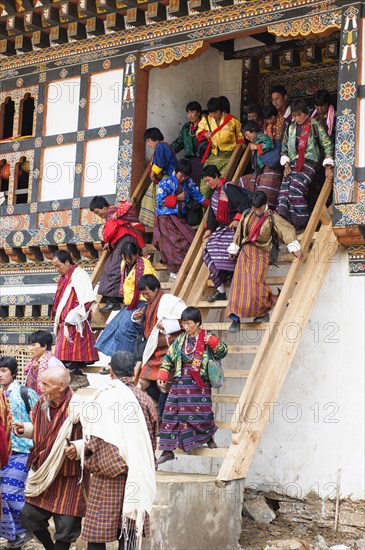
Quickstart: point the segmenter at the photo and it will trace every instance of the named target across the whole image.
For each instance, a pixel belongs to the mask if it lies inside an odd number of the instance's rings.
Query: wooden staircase
[[[300,341],[298,334],[303,334],[334,254],[338,247],[338,242],[332,230],[331,214],[325,204],[332,190],[332,180],[326,180],[305,231],[299,238],[305,258],[301,261],[286,252],[280,254],[277,263],[278,267],[270,266],[267,279],[267,284],[281,287],[281,294],[268,323],[242,322],[240,334],[225,333],[231,323],[224,319],[225,301],[210,303],[205,300],[214,290],[208,271],[202,260],[202,241],[205,219],[201,223],[174,283],[167,282],[166,267],[159,263],[158,251],[149,243],[146,248],[160,277],[162,288],[181,298],[189,305],[195,305],[201,309],[205,328],[220,335],[228,344],[229,352],[223,363],[225,367],[225,382],[222,388],[213,391],[212,399],[218,431],[216,439],[219,446],[216,450],[204,447],[193,450],[191,456],[183,456],[186,465],[195,456],[204,460],[211,459],[207,473],[218,473],[218,479],[225,481],[245,478],[271,413],[270,403],[275,403],[282,387]],[[227,167],[226,178],[234,182],[243,173],[250,159],[250,151],[237,147]],[[107,256],[103,253],[93,275],[93,284],[99,279]],[[96,310],[93,317],[93,327],[102,329],[106,318]],[[137,203],[142,197],[147,180],[137,188],[133,198]],[[260,408],[261,414],[253,421],[252,405]],[[162,469],[175,470],[176,466],[175,461],[163,465]],[[189,472],[195,471],[192,465]]]

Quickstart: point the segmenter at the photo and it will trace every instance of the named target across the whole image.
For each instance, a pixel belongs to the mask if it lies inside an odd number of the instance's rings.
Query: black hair
[[[202,109],[202,108],[199,102],[195,101],[192,101],[188,103],[186,107],[186,112],[192,111],[196,111],[200,113],[201,113]]]
[[[74,265],[74,262],[70,253],[64,250],[56,250],[53,254],[53,258],[54,258],[58,259],[61,263],[65,264],[67,260],[71,265]]]
[[[192,321],[196,323],[201,325],[202,323],[202,317],[201,312],[198,308],[191,306],[189,306],[182,312],[181,317],[181,321]]]
[[[46,346],[46,350],[51,350],[53,342],[53,338],[51,333],[47,331],[43,330],[39,330],[32,333],[28,336],[28,344],[32,344],[39,343],[41,347],[42,347]]]
[[[201,176],[202,178],[207,177],[216,178],[221,177],[220,171],[219,170],[216,166],[212,164],[213,165],[209,165],[202,168]]]
[[[142,291],[148,289],[153,291],[156,289],[160,289],[161,287],[160,281],[157,278],[157,277],[151,274],[146,274],[141,277],[138,282],[138,290]]]
[[[131,352],[125,351],[116,351],[112,356],[110,362],[110,366],[113,372],[118,378],[127,377],[132,377],[135,364],[135,356]]]
[[[16,378],[18,371],[18,367],[16,359],[12,357],[8,356],[0,356],[0,368],[5,368],[9,369],[14,379]]]
[[[276,93],[278,93],[282,95],[283,97],[287,95],[287,93],[286,88],[282,85],[278,84],[271,86],[271,94]]]
[[[121,253],[124,258],[131,258],[134,256],[138,255],[140,252],[139,248],[135,242],[127,242],[122,246]]]
[[[220,110],[223,111],[221,102],[220,97],[212,97],[208,100],[207,104],[207,108],[209,112],[209,113]]]
[[[264,119],[267,119],[273,116],[277,116],[278,115],[278,111],[276,107],[273,106],[275,105],[270,104],[272,105],[267,105],[263,106],[262,111],[262,115]]]
[[[257,113],[261,118],[262,116],[262,109],[260,105],[258,104],[252,104],[248,106],[246,112],[248,113],[246,114],[253,113]]]
[[[192,172],[192,167],[191,163],[189,159],[184,158],[179,160],[178,159],[175,169],[175,173],[176,173],[180,172],[186,176],[190,176]]]
[[[102,196],[95,196],[91,201],[89,207],[90,210],[93,211],[97,208],[97,209],[101,209],[109,206],[109,204],[106,199]]]
[[[261,191],[257,191],[253,194],[252,199],[252,206],[256,208],[259,208],[264,205],[267,204],[267,196],[265,192]]]
[[[220,96],[221,105],[222,107],[222,111],[229,114],[231,109],[230,107],[230,103],[227,97],[225,96]]]
[[[149,139],[151,139],[153,141],[163,141],[164,139],[164,137],[162,133],[158,128],[155,127],[147,129],[144,133],[144,141],[146,141]]]
[[[260,132],[260,128],[256,122],[252,121],[249,121],[245,123],[242,132],[244,136],[246,131],[253,132]]]
[[[330,105],[331,101],[330,94],[327,90],[323,89],[321,90],[317,90],[317,91],[314,95],[313,101],[315,106],[317,105],[319,106]]]
[[[308,105],[306,100],[301,98],[293,100],[291,107],[291,110],[292,114],[299,113],[308,113]]]

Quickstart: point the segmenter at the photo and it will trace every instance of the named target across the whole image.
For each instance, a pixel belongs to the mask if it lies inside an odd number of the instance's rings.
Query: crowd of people
[[[1,508],[0,537],[7,539],[7,548],[19,548],[34,535],[47,550],[66,550],[81,535],[90,550],[105,550],[105,543],[119,539],[119,550],[135,550],[140,537],[150,535],[149,516],[155,496],[155,468],[175,458],[176,448],[188,453],[200,446],[216,447],[211,391],[222,370],[220,361],[227,355],[227,344],[203,329],[201,312],[170,293],[164,293],[153,266],[144,252],[146,227],[153,227],[153,242],[174,281],[195,234],[204,209],[209,209],[203,240],[203,256],[215,288],[208,301],[227,300],[226,315],[231,319],[230,332],[239,332],[241,319],[253,318],[253,322],[266,322],[278,298],[265,281],[280,238],[296,258],[304,256],[295,233],[305,228],[315,196],[325,176],[333,177],[335,114],[328,92],[322,89],[315,94],[313,112],[301,98],[289,104],[285,88],[273,86],[270,106],[250,105],[244,126],[230,112],[229,101],[224,96],[209,99],[205,113],[196,100],[186,106],[188,120],[173,143],[167,144],[159,128],[146,129],[144,140],[153,152],[150,164],[151,182],[138,214],[126,188],[119,189],[116,204],[111,206],[103,196],[93,197],[89,209],[104,220],[103,243],[109,254],[97,290],[104,298],[102,312],[116,311],[96,341],[90,323],[95,294],[89,275],[74,263],[71,253],[57,249],[51,262],[60,275],[52,308],[55,342],[50,332],[38,330],[28,337],[30,360],[25,369],[25,385],[18,383],[18,364],[13,357],[0,356],[0,448]],[[80,395],[71,391],[90,385],[84,367],[99,360],[98,350],[109,357],[109,382],[88,399],[87,415]],[[224,170],[237,144],[252,151],[251,169],[235,184],[224,179]],[[51,516],[55,527],[53,540],[48,528]],[[158,434],[162,453],[155,458]],[[137,498],[128,498],[132,489],[137,487]],[[224,283],[232,279],[228,297]],[[185,158],[178,160],[175,155],[183,150]]]

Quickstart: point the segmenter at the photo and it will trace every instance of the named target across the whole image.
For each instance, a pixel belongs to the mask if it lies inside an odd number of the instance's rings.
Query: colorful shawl
[[[234,118],[232,114],[227,114],[224,119],[222,123],[211,133],[211,136],[208,140],[208,144],[205,152],[201,162],[203,165],[205,162],[209,156],[212,146],[212,137],[217,133],[227,124]],[[201,141],[206,138],[202,138],[201,133],[205,134],[206,132],[204,132],[206,131],[200,132],[200,139],[198,135],[198,139]]]
[[[47,349],[40,358],[35,357],[28,363],[24,369],[26,375],[25,385],[31,388],[35,391],[40,395],[42,395],[42,390],[40,380],[41,375],[47,370],[49,361],[52,356],[52,352]]]
[[[301,126],[300,131],[298,146],[297,148],[298,152],[298,157],[296,167],[297,172],[301,172],[304,165],[305,159],[305,154],[309,135],[312,127],[311,120],[308,116],[307,118]]]
[[[335,110],[333,105],[329,105],[329,108],[327,114],[326,123],[329,137],[330,136],[331,136],[333,131],[334,125],[335,114]],[[315,108],[310,118],[316,118],[319,114],[318,112]]]
[[[52,307],[52,313],[56,314],[57,308],[66,289],[69,284],[70,284],[73,272],[76,268],[78,266],[74,265],[71,265],[71,266],[67,273],[66,274],[61,276],[58,281],[57,288],[54,300]]]
[[[136,308],[140,298],[140,292],[138,288],[138,283],[140,279],[144,273],[144,264],[143,259],[139,256],[137,256],[136,262],[130,269],[135,269],[134,290],[133,298],[131,302],[127,307],[127,310],[133,310]],[[127,270],[128,266],[124,261],[124,265],[121,271],[121,279],[120,294],[124,295],[124,285],[125,279],[128,273]]]
[[[253,211],[253,216],[257,218],[256,223],[248,237],[249,242],[255,244],[260,232],[262,226],[270,215],[270,213],[264,213],[261,217],[257,216]]]
[[[200,387],[207,387],[207,385],[202,379],[200,371],[202,362],[203,355],[205,347],[205,340],[207,332],[201,329],[197,337],[196,346],[194,356],[192,361],[191,370],[191,376],[196,382]]]

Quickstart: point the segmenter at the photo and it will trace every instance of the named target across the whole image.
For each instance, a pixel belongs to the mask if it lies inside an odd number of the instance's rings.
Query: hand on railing
[[[326,179],[333,180],[334,178],[334,167],[330,165],[326,165],[325,168],[325,175]]]
[[[212,232],[212,231],[208,229],[208,230],[205,231],[203,235],[203,242],[207,240],[211,236]]]
[[[285,177],[289,175],[291,172],[291,168],[289,163],[287,163],[289,162],[285,163],[284,170],[284,175]]]

